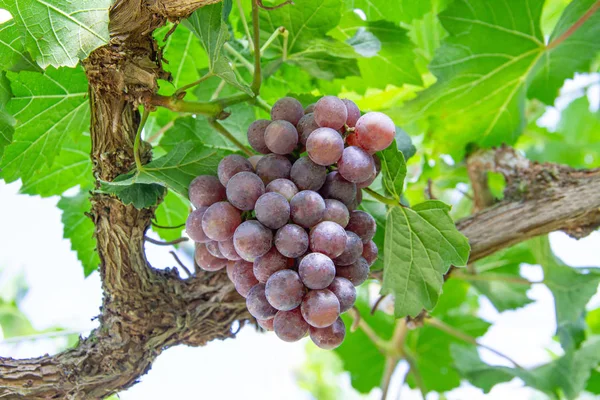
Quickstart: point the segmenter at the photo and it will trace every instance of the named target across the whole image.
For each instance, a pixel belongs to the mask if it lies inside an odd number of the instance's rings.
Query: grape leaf
[[[443,276],[451,265],[462,266],[466,264],[470,249],[467,238],[458,231],[448,214],[450,207],[439,201],[427,201],[412,208],[400,207],[391,207],[387,217],[385,237],[385,254],[382,293],[390,293],[395,295],[395,313],[397,317],[418,315],[424,309],[431,310],[436,304],[442,290]]]
[[[416,152],[416,148],[412,142],[411,137],[401,128],[396,126],[396,133],[395,138],[396,144],[397,149],[403,154],[405,160],[408,161]]]
[[[158,225],[172,227],[184,224],[190,212],[190,205],[188,200],[181,197],[173,192],[169,191],[164,200],[157,208],[155,214],[155,220]],[[170,241],[181,237],[184,226],[176,229],[162,229],[152,225],[152,230],[158,234],[163,240]]]
[[[409,22],[415,19],[419,19],[426,13],[430,11],[434,5],[441,2],[434,0],[422,0],[418,1],[410,0],[398,0],[392,2],[388,0],[349,0],[344,2],[347,10],[352,11],[357,8],[364,12],[368,20],[372,21],[377,20],[385,20],[393,22]],[[442,2],[449,2],[446,0],[442,0]]]
[[[36,332],[26,315],[20,310],[15,302],[6,302],[0,299],[0,330],[3,338],[8,338],[20,336],[30,335]]]
[[[215,175],[219,161],[226,155],[232,153],[223,150],[207,147],[200,143],[187,141],[180,143],[165,155],[145,165],[139,170],[118,177],[112,182],[103,182],[103,190],[108,191],[118,190],[123,187],[128,187],[135,184],[157,184],[166,187],[187,198],[189,184],[197,176],[206,174]]]
[[[529,87],[528,95],[539,99],[547,104],[552,105],[565,79],[572,77],[574,72],[587,70],[600,49],[600,12],[597,12],[600,6],[597,0],[574,0],[564,11],[549,39],[550,44],[536,66],[536,75]],[[581,26],[571,33],[569,28],[586,16],[590,16]]]
[[[14,119],[5,109],[6,104],[12,96],[12,93],[10,89],[10,84],[4,72],[0,72],[0,160],[1,162],[5,147],[11,143],[14,132],[14,125],[16,121]]]
[[[94,49],[107,43],[109,39],[108,22],[108,16],[111,0],[80,0],[75,2],[67,0],[0,0],[0,7],[8,10],[12,15],[22,35],[25,46],[39,65],[45,69],[49,66],[58,67],[64,66],[75,67],[80,60],[88,56]]]
[[[381,161],[381,171],[383,175],[383,184],[387,193],[391,194],[396,200],[400,201],[400,197],[403,191],[404,182],[407,171],[405,159],[401,151],[399,151],[395,139],[394,142],[386,149],[378,153]]]
[[[103,182],[99,191],[100,192],[114,194],[126,205],[132,205],[136,208],[139,209],[151,207],[159,203],[159,202],[165,194],[165,187],[158,184],[149,184],[137,183],[125,186],[111,185]]]
[[[0,70],[11,71],[17,72],[22,70],[39,71],[40,69],[31,58],[30,54],[25,49],[21,39],[21,34],[13,19],[6,22],[0,25],[0,53],[3,55],[0,59]]]
[[[86,277],[98,268],[100,261],[99,257],[96,251],[96,240],[94,236],[94,225],[92,221],[85,213],[90,211],[90,207],[89,196],[87,192],[81,192],[72,197],[61,197],[58,203],[58,207],[63,211],[61,219],[64,226],[64,238],[71,240],[71,249],[77,253],[78,259],[82,262],[84,273]]]
[[[57,69],[49,68],[44,74],[24,71],[17,74],[9,72],[8,76],[14,97],[6,104],[6,109],[17,121],[12,143],[6,147],[4,156],[0,165],[2,171],[1,175],[8,183],[21,178],[25,185],[42,166],[51,166],[64,141],[67,136],[76,136],[88,129],[89,119],[89,110],[87,98],[87,81],[82,68],[78,67],[74,69],[66,68]]]

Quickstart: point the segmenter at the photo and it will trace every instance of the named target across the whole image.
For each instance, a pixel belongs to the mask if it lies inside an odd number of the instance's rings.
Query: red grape
[[[239,172],[230,179],[227,185],[227,199],[232,205],[241,210],[252,210],[258,198],[265,193],[265,186],[262,180],[255,173],[244,171],[246,172]]]
[[[288,268],[288,259],[280,253],[274,245],[267,253],[262,256],[256,258],[253,265],[254,276],[262,283],[266,283],[270,276],[277,271]]]
[[[245,158],[239,155],[235,154],[231,154],[223,158],[219,163],[217,172],[219,180],[223,186],[226,186],[228,182],[233,176],[239,172],[247,171],[248,172],[253,172],[253,168],[250,162]]]
[[[289,202],[298,192],[298,189],[294,183],[288,179],[279,178],[281,179],[276,179],[270,182],[266,187],[266,192],[275,192],[280,194],[286,198]]]
[[[362,241],[358,235],[350,231],[346,231],[346,243],[344,252],[341,255],[334,259],[335,264],[339,266],[346,266],[355,263],[362,254],[363,250],[363,245]]]
[[[240,260],[241,258],[237,253],[235,249],[233,241],[233,237],[229,239],[226,239],[228,240],[218,242],[218,246],[221,253],[226,259],[234,261]]]
[[[325,213],[323,217],[323,221],[329,221],[334,222],[345,228],[349,221],[349,212],[347,208],[341,201],[333,199],[325,199],[326,209]]]
[[[211,240],[207,237],[202,228],[202,219],[204,214],[208,207],[201,207],[191,212],[186,221],[186,232],[189,237],[195,242],[204,243]]]
[[[291,214],[292,220],[297,224],[306,228],[310,228],[320,222],[325,212],[325,203],[322,197],[316,192],[308,190],[304,190],[295,195],[290,202]]]
[[[308,137],[306,144],[307,152],[312,161],[319,165],[326,166],[332,165],[338,161],[342,154],[344,149],[344,142],[342,136],[336,131],[330,128],[320,128],[313,131]]]
[[[371,176],[375,174],[375,166],[373,158],[366,151],[359,147],[351,146],[344,149],[342,156],[338,162],[338,172],[347,180],[354,183],[367,181]]]
[[[336,130],[342,128],[346,122],[348,116],[348,112],[346,106],[342,100],[334,96],[325,96],[320,99],[317,102],[314,109],[314,113],[315,121],[322,127],[328,127]]]
[[[360,204],[362,201],[362,190],[358,189],[355,197],[350,204],[347,205],[349,211],[351,212],[357,209]]]
[[[223,200],[226,198],[225,189],[216,176],[202,175],[194,179],[190,184],[188,189],[189,199],[196,209],[205,206],[210,206],[215,203]]]
[[[299,307],[289,311],[278,311],[274,318],[273,329],[278,337],[282,340],[288,342],[294,342],[303,338],[309,330],[309,324],[303,319],[300,307]]]
[[[248,160],[251,164],[254,170],[257,166],[257,163],[261,160],[263,156],[261,155],[254,155],[250,157],[249,156]]]
[[[300,226],[293,224],[288,224],[278,230],[275,236],[275,245],[278,251],[283,255],[289,258],[296,258],[301,256],[308,250],[309,242],[309,237],[305,230]]]
[[[346,232],[343,227],[334,222],[328,221],[324,221],[317,224],[310,232],[309,240],[310,244],[310,249],[314,252],[322,253],[333,259],[341,255],[344,251],[346,247],[347,237]]]
[[[286,157],[276,154],[269,154],[263,157],[258,162],[256,168],[256,173],[262,180],[266,184],[270,183],[270,182],[279,178],[289,178],[292,164]]]
[[[224,259],[226,259],[220,251],[218,246],[219,242],[214,241],[210,241],[205,243],[207,251],[212,255],[217,258]]]
[[[262,225],[260,222],[254,220],[250,220],[242,223],[235,231],[233,236],[234,246],[237,252],[244,260],[252,262],[257,258],[267,253],[272,246],[273,235],[271,230]]]
[[[241,216],[240,211],[225,201],[212,204],[205,212],[202,219],[202,227],[205,233],[210,239],[218,241],[223,241],[232,237],[234,232],[241,222]]]
[[[271,122],[272,121],[261,119],[255,121],[250,125],[248,129],[247,134],[248,141],[251,147],[258,152],[264,154],[270,153],[270,151],[266,145],[265,140],[265,131]]]
[[[256,320],[259,326],[265,330],[268,331],[273,331],[274,329],[274,318],[270,318],[272,319],[263,320],[259,319]]]
[[[299,122],[297,128],[300,143],[305,146],[308,138],[311,133],[315,130],[319,128],[319,126],[316,122],[314,118],[314,114],[310,113],[303,116]]]
[[[339,316],[340,312],[340,303],[334,293],[327,289],[323,289],[319,290],[310,290],[302,302],[301,307],[302,316],[311,326],[320,328],[329,326],[334,323]]]
[[[297,272],[289,269],[285,269],[276,272],[270,276],[266,283],[266,287],[265,291],[267,299],[272,306],[278,310],[287,311],[291,310],[299,306],[301,303],[305,293],[305,288]]]
[[[313,103],[309,105],[304,109],[304,114],[306,114],[313,113],[316,105],[316,103]]]
[[[340,303],[340,313],[343,313],[349,310],[354,304],[356,300],[357,295],[356,290],[352,283],[348,279],[341,277],[335,277],[332,282],[327,288],[334,293],[338,299]]]
[[[330,285],[334,278],[336,273],[335,265],[331,259],[325,255],[320,253],[311,253],[303,257],[303,258],[299,265],[298,270],[299,275],[304,285],[310,289],[323,289]]]
[[[309,157],[305,156],[299,158],[292,166],[290,173],[290,178],[300,190],[310,190],[317,191],[321,188],[325,181],[327,173],[326,167],[316,164]]]
[[[361,147],[371,154],[385,149],[393,142],[395,135],[395,124],[388,116],[380,112],[370,112],[360,117],[356,123],[355,130]]]
[[[198,266],[203,270],[212,272],[217,271],[227,266],[227,260],[215,257],[208,252],[204,243],[196,243],[195,250],[195,260]]]
[[[265,142],[267,146],[273,153],[282,155],[289,154],[294,151],[298,142],[298,133],[295,127],[290,122],[283,120],[279,120],[277,121],[273,121],[267,128],[265,132]]]
[[[234,262],[231,273],[231,279],[238,293],[246,298],[250,290],[254,286],[259,283],[255,276],[253,272],[253,264],[243,260],[239,260]]]
[[[246,302],[247,308],[251,315],[258,319],[269,319],[273,318],[277,314],[277,310],[270,305],[266,297],[265,290],[265,284],[259,283],[252,288],[249,292],[246,298]]]
[[[310,327],[310,336],[312,341],[319,347],[326,350],[331,350],[340,346],[344,339],[346,330],[344,323],[340,317],[333,324],[327,327],[321,328]]]
[[[342,100],[346,107],[348,116],[347,115],[346,124],[349,127],[354,127],[357,121],[360,117],[361,115],[360,110],[356,104],[352,101],[347,99],[342,99]]]
[[[338,171],[332,171],[327,176],[324,184],[319,193],[324,197],[339,200],[347,206],[355,200],[357,191],[356,184],[348,181],[341,176]]]
[[[350,219],[346,229],[355,233],[360,237],[363,243],[367,243],[374,237],[376,230],[376,222],[372,216],[366,212],[359,210],[350,212]]]
[[[348,266],[336,266],[336,275],[347,279],[352,282],[353,286],[358,286],[368,279],[369,272],[369,268],[368,264],[364,258],[360,257],[356,262]]]
[[[346,140],[346,144],[349,146],[360,146],[359,141],[358,143],[358,138],[356,133],[352,133],[348,135],[345,140]]]
[[[273,106],[271,110],[271,118],[273,121],[278,120],[284,120],[289,122],[295,126],[299,121],[304,114],[304,110],[301,104],[298,100],[291,97],[285,97],[278,100]]]
[[[367,262],[369,266],[373,265],[377,259],[378,253],[378,248],[374,241],[370,240],[370,241],[364,244],[363,249],[362,256]]]
[[[286,224],[290,217],[290,205],[288,201],[285,197],[277,193],[271,192],[263,194],[257,201],[254,208],[257,220],[269,228],[274,229],[280,228]]]

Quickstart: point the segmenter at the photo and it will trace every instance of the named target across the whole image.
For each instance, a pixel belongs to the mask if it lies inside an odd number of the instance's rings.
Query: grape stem
[[[144,236],[144,240],[148,242],[156,245],[165,246],[175,245],[176,244],[188,241],[189,239],[185,237],[183,237],[170,241],[161,241],[153,239],[147,236]]]
[[[391,198],[386,197],[382,195],[367,187],[367,188],[362,189],[365,191],[374,198],[380,202],[391,206],[403,206],[399,202]]]
[[[281,26],[275,30],[263,45],[260,50],[261,55],[263,55],[267,48],[273,43],[275,39],[281,35],[286,31],[285,27]]]
[[[141,172],[142,164],[139,152],[139,150],[141,143],[141,135],[145,124],[149,116],[149,112],[147,108],[144,108],[144,110],[135,138],[133,151],[134,153],[134,158],[137,170]]]
[[[153,222],[152,221],[152,226],[159,229],[178,229],[183,227],[187,224],[184,223],[179,225],[173,226],[165,226],[157,224]]]
[[[414,356],[407,351],[406,352],[404,357],[409,365],[409,369],[408,373],[412,374],[415,380],[415,382],[420,392],[423,399],[424,400],[426,399],[427,391],[421,374],[416,364]]]
[[[278,9],[287,5],[292,5],[294,4],[293,0],[287,0],[280,4],[273,6],[265,6],[262,1],[263,0],[256,0],[257,3],[260,8],[270,11]]]
[[[241,5],[241,0],[236,0],[236,4],[242,21],[245,32],[248,39],[248,42],[250,50],[252,51],[254,45],[253,44],[253,40],[249,30],[249,28],[243,8],[242,3]]]
[[[227,42],[224,45],[225,50],[227,50],[230,54],[236,58],[249,70],[251,74],[254,74],[255,70],[253,64],[248,61],[245,57],[236,50]]]
[[[191,88],[201,83],[207,79],[213,76],[213,72],[208,72],[196,81],[193,82],[189,84],[183,86],[177,89],[173,95],[173,97],[178,97],[182,93]]]
[[[156,141],[159,138],[168,130],[174,126],[174,120],[171,120],[161,128],[153,135],[147,139],[147,142],[152,143]]]
[[[389,350],[389,345],[387,341],[378,336],[376,332],[362,319],[358,310],[353,306],[349,311],[349,313],[354,320],[357,325],[381,352],[384,354]]]
[[[213,119],[209,121],[210,125],[222,135],[229,140],[237,147],[249,157],[253,156],[255,154],[245,146],[234,136],[221,124],[217,121]]]
[[[254,67],[253,80],[251,86],[252,91],[256,96],[259,94],[262,81],[261,64],[261,58],[262,52],[260,48],[260,30],[259,11],[257,1],[259,0],[253,0],[252,3],[252,17],[254,40]]]
[[[226,107],[253,99],[253,97],[245,93],[239,93],[231,96],[217,99],[207,102],[190,102],[169,96],[165,96],[157,94],[153,94],[149,99],[148,104],[155,106],[161,106],[176,112],[182,112],[203,115],[219,119],[223,119],[230,115],[225,110]]]
[[[254,104],[266,112],[270,114],[271,110],[271,106],[263,99],[259,96],[258,95],[255,99],[254,97]]]
[[[181,260],[180,260],[175,251],[170,251],[169,253],[173,256],[175,260],[179,265],[186,273],[189,276],[187,277],[191,277],[193,275],[189,269],[185,266]]]

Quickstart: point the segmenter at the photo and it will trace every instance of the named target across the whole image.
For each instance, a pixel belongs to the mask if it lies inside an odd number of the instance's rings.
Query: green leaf
[[[114,182],[103,182],[104,190],[117,190],[121,187],[128,187],[135,184],[157,184],[173,190],[182,196],[188,198],[188,186],[195,177],[206,174],[215,175],[219,161],[230,152],[218,149],[210,148],[202,144],[187,141],[179,144],[165,155],[143,166],[142,170],[119,176]]]
[[[111,185],[103,183],[99,191],[116,195],[125,205],[132,205],[136,208],[139,209],[151,207],[159,203],[160,199],[165,195],[165,187],[158,184],[145,184],[137,183],[125,186]]]
[[[411,137],[401,128],[396,126],[396,132],[395,139],[397,148],[403,155],[405,160],[408,161],[416,152],[416,148],[412,142]]]
[[[84,273],[86,277],[98,268],[100,261],[99,257],[96,251],[96,240],[94,236],[94,225],[92,221],[85,213],[90,211],[89,193],[85,192],[81,192],[74,197],[62,197],[58,203],[58,207],[63,211],[61,219],[64,226],[64,238],[70,240],[72,250],[76,252],[78,259],[82,262]]]
[[[462,266],[466,264],[470,249],[467,238],[458,231],[448,214],[450,207],[439,201],[427,201],[416,206],[412,209],[403,207],[391,207],[387,219],[385,237],[385,255],[382,293],[392,293],[395,297],[395,313],[397,317],[418,315],[423,308],[430,310],[434,308],[442,290],[443,276],[451,265]]]
[[[12,143],[7,147],[1,164],[2,176],[8,183],[21,178],[25,184],[42,166],[51,166],[67,136],[76,137],[89,128],[89,110],[87,98],[87,82],[82,67],[73,69],[65,68],[58,69],[50,68],[43,74],[33,72],[7,73],[14,97],[6,104],[6,109],[17,121]]]
[[[41,67],[45,69],[49,66],[58,67],[64,66],[75,67],[79,61],[88,56],[94,49],[107,43],[109,39],[108,22],[108,14],[111,0],[80,0],[76,1],[62,0],[41,1],[37,0],[0,0],[0,7],[8,10],[12,15],[21,33],[26,48]]]
[[[380,152],[379,155],[381,162],[381,169],[383,176],[383,184],[387,192],[392,195],[395,199],[399,201],[403,191],[404,182],[407,172],[405,159],[401,151],[399,151],[396,141],[394,141],[391,146]]]
[[[156,210],[155,217],[156,223],[162,226],[178,226],[184,224],[190,212],[190,205],[188,200],[172,192],[168,192],[163,201]],[[152,230],[158,234],[163,240],[170,241],[181,237],[184,227],[173,229],[163,229],[153,226],[152,225]]]
[[[0,59],[0,70],[17,72],[22,70],[35,71],[39,71],[40,69],[31,58],[30,54],[25,49],[21,39],[21,34],[14,20],[10,20],[0,25],[0,53],[3,55]]]
[[[537,98],[550,105],[554,102],[565,79],[571,78],[576,71],[588,71],[590,65],[600,50],[600,14],[597,0],[574,0],[564,11],[550,37],[547,49],[535,68],[535,76],[529,87],[528,96]],[[570,31],[571,27],[588,16],[589,18],[573,32]]]
[[[0,299],[0,337],[7,338],[30,335],[36,332],[26,315],[20,311],[16,303],[12,302],[5,302]]]
[[[418,1],[410,0],[398,0],[394,1],[384,0],[346,0],[345,5],[346,9],[351,11],[355,9],[361,9],[365,14],[368,20],[385,20],[393,22],[409,22],[415,19],[419,19],[433,7],[432,3],[438,3],[434,0],[422,0]]]
[[[4,72],[0,72],[0,160],[1,162],[5,147],[11,143],[14,132],[14,125],[16,121],[14,119],[5,109],[6,104],[12,96],[12,93],[10,89],[10,84]]]

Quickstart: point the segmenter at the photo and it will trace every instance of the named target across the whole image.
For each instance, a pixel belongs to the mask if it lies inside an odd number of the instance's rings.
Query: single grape
[[[351,212],[356,210],[362,201],[362,190],[358,189],[355,197],[351,203],[347,205],[349,211]]]
[[[340,313],[343,313],[349,310],[354,304],[356,300],[357,296],[356,290],[352,283],[347,279],[339,276],[334,278],[332,282],[327,288],[334,293],[338,299],[340,303]]]
[[[301,303],[305,293],[305,288],[297,272],[289,269],[285,269],[276,272],[270,276],[266,283],[266,287],[265,291],[267,299],[272,306],[278,310],[287,311],[291,310],[299,306]]]
[[[261,160],[263,156],[261,155],[254,155],[250,157],[249,156],[248,160],[251,164],[254,170],[257,166],[257,163]]]
[[[265,132],[265,142],[267,146],[273,153],[283,155],[289,154],[294,151],[298,142],[298,133],[295,127],[290,122],[283,120],[278,120],[272,122],[267,128]]]
[[[348,279],[354,286],[358,286],[368,279],[369,271],[369,267],[367,262],[362,256],[356,262],[348,266],[336,266],[336,275]]]
[[[342,100],[334,96],[325,96],[320,99],[317,102],[314,109],[314,113],[315,121],[322,127],[328,127],[336,130],[342,128],[346,122],[348,116],[348,112],[346,106]]]
[[[215,241],[210,241],[206,243],[205,243],[207,251],[216,258],[225,259],[227,258],[220,252],[219,246],[219,242]]]
[[[291,97],[285,97],[278,100],[273,106],[271,110],[271,118],[273,121],[280,120],[284,120],[289,122],[295,126],[299,121],[304,114],[304,109],[299,101]]]
[[[191,212],[186,221],[186,232],[189,237],[194,241],[200,243],[204,243],[211,240],[207,237],[202,228],[202,219],[204,214],[208,207],[201,207]]]
[[[359,118],[355,126],[355,131],[361,147],[371,154],[385,149],[393,142],[395,135],[395,124],[388,116],[380,112],[369,112]]]
[[[242,222],[235,231],[233,236],[234,246],[237,252],[244,260],[252,262],[257,258],[267,253],[272,246],[273,236],[272,231],[257,221],[253,220]]]
[[[211,205],[205,212],[202,219],[202,227],[205,233],[210,239],[218,241],[223,241],[232,237],[236,229],[241,223],[241,216],[240,211],[227,202],[223,201]]]
[[[275,236],[275,246],[280,253],[286,257],[291,258],[296,258],[301,256],[308,250],[309,244],[309,237],[305,230],[300,226],[293,224],[288,224],[278,230]]]
[[[287,269],[289,265],[288,259],[279,252],[274,245],[267,253],[262,256],[256,258],[253,265],[254,274],[261,283],[266,283],[270,276],[276,272],[282,270]]]
[[[343,153],[337,164],[339,173],[347,180],[354,183],[363,182],[371,177],[375,172],[375,164],[371,155],[361,148],[355,146],[351,146],[344,149]]]
[[[327,289],[322,289],[320,290],[311,290],[304,298],[301,305],[301,310],[303,318],[311,326],[320,328],[329,326],[334,323],[339,316],[340,312],[340,304],[334,293]]]
[[[358,138],[356,133],[352,133],[347,136],[346,137],[345,141],[346,141],[347,146],[360,146],[359,141],[358,143]]]
[[[360,237],[363,243],[367,243],[374,237],[376,230],[376,221],[371,215],[366,212],[359,210],[355,210],[350,213],[350,219],[346,229],[355,233]]]
[[[342,136],[336,131],[330,128],[319,128],[310,133],[306,142],[306,148],[308,155],[314,163],[324,166],[328,166],[337,162],[340,158],[344,149],[344,142]]]
[[[347,111],[347,115],[346,124],[349,127],[354,127],[357,121],[360,117],[361,115],[360,110],[356,104],[352,101],[347,99],[342,99],[342,101],[346,107]]]
[[[371,171],[373,172],[369,178],[364,181],[358,182],[356,183],[357,189],[360,189],[365,188],[371,185],[376,178],[377,177],[377,173],[376,170]]]
[[[265,186],[261,179],[255,173],[244,171],[246,172],[239,172],[230,179],[227,185],[227,200],[238,209],[247,211],[254,209],[254,206],[258,198],[265,193]]]
[[[323,217],[323,221],[329,221],[334,222],[341,226],[345,228],[349,221],[349,212],[346,206],[341,201],[333,199],[325,199],[326,209],[325,213]]]
[[[262,157],[260,161],[257,163],[256,170],[256,174],[261,178],[265,185],[276,179],[282,178],[289,179],[292,164],[286,157],[276,154],[269,154]]]
[[[243,260],[239,260],[234,262],[232,269],[231,276],[231,281],[233,282],[236,289],[241,296],[246,297],[253,286],[259,283],[255,276],[253,272],[253,264]]]
[[[218,242],[218,246],[221,253],[226,259],[233,261],[241,260],[241,258],[237,253],[235,249],[233,241],[233,237],[228,239],[227,240]]]
[[[356,184],[348,181],[341,176],[338,171],[332,171],[327,176],[324,184],[319,193],[325,198],[335,199],[340,201],[346,205],[350,204],[355,200],[357,191]]]
[[[248,142],[253,149],[262,154],[266,154],[271,153],[267,146],[265,142],[265,131],[271,122],[268,120],[260,119],[253,122],[249,127],[247,133]]]
[[[273,318],[265,320],[257,319],[257,322],[260,327],[267,331],[273,331],[274,329],[274,318]]]
[[[269,319],[273,318],[277,314],[277,310],[270,305],[267,299],[265,292],[265,284],[259,283],[254,286],[249,292],[246,298],[246,302],[247,308],[251,315],[258,319]]]
[[[311,133],[315,130],[319,128],[319,126],[316,122],[314,118],[314,114],[310,113],[303,116],[299,122],[297,128],[300,143],[305,146],[308,138]]]
[[[316,103],[313,103],[309,105],[304,109],[304,114],[306,114],[313,113],[316,105]]]
[[[373,265],[377,259],[378,255],[378,248],[374,241],[370,239],[370,241],[364,244],[363,249],[362,256],[367,262],[369,266],[369,267]]]
[[[290,173],[290,178],[300,190],[307,190],[318,191],[323,185],[325,181],[327,173],[326,167],[316,164],[309,157],[305,156],[299,158],[292,166]]]
[[[298,189],[294,183],[288,179],[279,178],[281,179],[276,179],[270,182],[266,187],[266,192],[273,192],[278,193],[285,197],[289,201],[298,193]]]
[[[287,199],[278,193],[270,192],[264,194],[256,201],[255,210],[257,220],[267,227],[272,229],[276,229],[280,228],[286,224],[290,217],[290,205]]]
[[[228,261],[226,267],[226,272],[228,277],[231,282],[233,282],[233,272],[235,268],[235,261]]]
[[[237,173],[245,171],[249,172],[253,172],[253,168],[250,162],[245,158],[241,156],[236,154],[232,154],[225,157],[219,162],[218,168],[218,172],[217,172],[219,180],[223,186],[227,186],[227,184],[231,178]]]
[[[326,255],[319,253],[310,253],[304,256],[298,267],[298,271],[300,278],[306,287],[310,289],[324,289],[329,286],[335,277],[336,271],[333,261]]]
[[[311,340],[320,348],[327,350],[331,350],[336,348],[341,345],[345,337],[346,329],[344,323],[341,318],[337,318],[337,320],[330,326],[323,328],[316,328],[311,326],[309,329]]]
[[[309,324],[303,319],[300,307],[294,309],[289,311],[278,311],[273,321],[273,329],[276,335],[282,340],[288,342],[294,342],[303,338],[307,333],[309,329]]]
[[[311,229],[309,237],[310,247],[312,251],[322,253],[333,259],[341,255],[345,251],[347,239],[346,231],[337,223],[329,221],[324,221],[319,223]]]
[[[376,172],[377,176],[380,173],[381,169],[381,161],[378,155],[377,154],[373,154],[372,156],[375,164]]]
[[[325,202],[319,193],[308,190],[304,190],[295,195],[290,202],[291,214],[292,220],[297,224],[306,228],[310,228],[320,222],[325,212]]]
[[[206,175],[202,175],[194,179],[190,184],[188,189],[189,199],[196,209],[205,206],[210,206],[215,203],[226,199],[225,189],[217,177]]]
[[[341,255],[334,259],[335,264],[339,266],[346,266],[354,263],[361,257],[363,250],[363,244],[361,238],[355,233],[350,231],[346,231],[346,243],[344,252]]]
[[[204,243],[196,243],[195,248],[195,260],[198,266],[202,269],[208,271],[214,272],[226,267],[227,263],[227,260],[215,257],[208,252]]]

